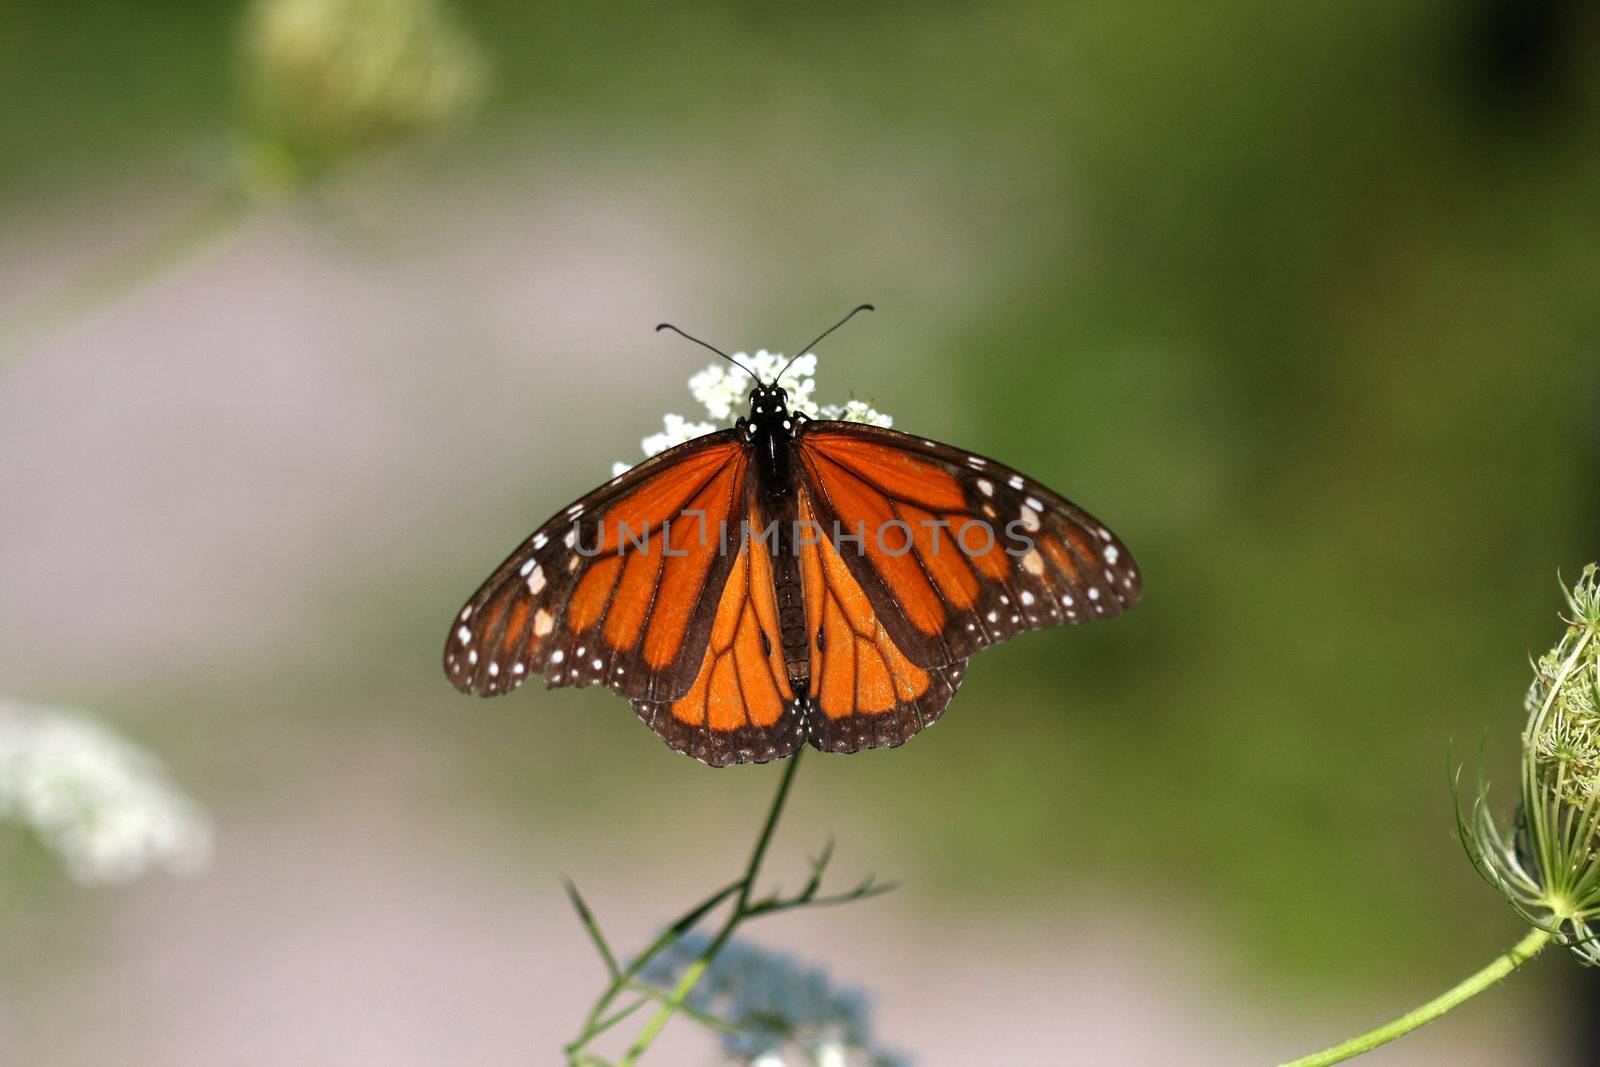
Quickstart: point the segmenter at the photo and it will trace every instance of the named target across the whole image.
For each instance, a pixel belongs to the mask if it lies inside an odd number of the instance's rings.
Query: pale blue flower
[[[867,997],[858,989],[835,986],[822,969],[806,965],[793,957],[737,941],[724,945],[688,999],[689,1007],[729,1023],[734,1029],[722,1036],[722,1049],[733,1061],[755,1067],[902,1067],[910,1061],[878,1045],[873,1034]],[[641,977],[657,986],[670,987],[684,967],[707,950],[709,939],[693,933],[680,940],[647,965]]]

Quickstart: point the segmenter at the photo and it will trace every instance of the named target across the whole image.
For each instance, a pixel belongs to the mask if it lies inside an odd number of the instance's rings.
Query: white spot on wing
[[[549,611],[541,609],[534,615],[533,632],[535,636],[543,637],[552,631],[554,620]],[[555,655],[560,655],[559,650]]]
[[[1041,527],[1040,517],[1037,511],[1033,507],[1025,506],[1021,509],[1020,518],[1024,528],[1029,531],[1037,531]]]
[[[986,479],[978,479],[976,484],[980,491],[986,496],[992,496],[994,491],[994,487],[993,483]]]
[[[530,593],[536,595],[543,589],[546,583],[546,578],[541,567],[536,565],[532,569],[527,582],[527,587]]]
[[[1019,476],[1012,476],[1008,481],[1008,484],[1012,489],[1019,490],[1023,489],[1023,479]]]
[[[457,640],[464,644],[470,642],[471,633],[469,629],[465,626],[460,626],[456,633]]]
[[[559,664],[565,660],[565,651],[558,649],[551,654],[550,660],[552,664]]]
[[[1044,573],[1045,565],[1042,557],[1037,550],[1032,550],[1023,557],[1022,562],[1024,569],[1036,576]],[[1024,600],[1024,604],[1031,601]]]

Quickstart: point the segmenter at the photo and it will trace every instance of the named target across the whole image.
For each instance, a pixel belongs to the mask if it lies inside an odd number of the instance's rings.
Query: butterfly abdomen
[[[773,473],[762,466],[758,467],[760,473],[762,505],[759,511],[772,525],[764,544],[752,544],[752,550],[771,552],[774,593],[778,608],[779,641],[791,687],[798,693],[804,693],[809,686],[810,670],[809,638],[802,580],[795,540],[798,511],[793,490],[781,484],[773,485]]]

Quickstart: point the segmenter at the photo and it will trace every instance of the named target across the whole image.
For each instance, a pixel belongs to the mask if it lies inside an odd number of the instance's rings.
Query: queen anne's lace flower
[[[782,1067],[802,1063],[823,1067],[904,1067],[907,1061],[897,1053],[882,1047],[874,1036],[868,999],[860,990],[836,986],[825,972],[786,955],[735,940],[721,949],[688,999],[691,1007],[722,1020],[731,1028],[722,1034],[722,1050],[730,1060],[753,1067]],[[710,943],[703,935],[690,933],[648,964],[641,977],[655,984],[670,988],[690,962],[700,957]]]
[[[866,402],[858,400],[850,400],[844,406],[832,405],[824,405],[816,417],[824,419],[855,422],[882,427],[892,427],[894,419],[886,414],[876,411]]]
[[[645,459],[717,429],[719,424],[731,425],[738,414],[742,414],[754,379],[745,369],[719,361],[694,374],[688,382],[690,393],[705,409],[712,422],[693,421],[677,414],[664,415],[664,431],[644,438],[641,443]],[[789,409],[816,419],[842,420],[884,427],[892,426],[893,418],[854,398],[843,405],[818,405],[814,399],[817,358],[814,353],[802,354],[785,370],[788,360],[781,354],[760,350],[752,354],[737,352],[732,357],[765,381],[772,381],[782,371],[781,385],[787,390]],[[613,463],[613,478],[626,472],[633,464]]]
[[[1503,828],[1490,814],[1484,785],[1470,811],[1461,816],[1461,832],[1471,858],[1485,878],[1502,891],[1525,920],[1548,931],[1585,964],[1600,965],[1600,853],[1594,846],[1600,835],[1600,719],[1596,712],[1600,687],[1600,569],[1591,563],[1567,594],[1566,630],[1556,646],[1534,662],[1535,677],[1525,702],[1528,720],[1523,736],[1521,802],[1510,826]]]
[[[247,126],[256,156],[252,177],[257,181],[292,181],[319,173],[336,162],[359,153],[436,133],[481,99],[486,80],[486,56],[443,0],[254,0],[245,17],[242,64]]]
[[[71,878],[85,886],[125,882],[157,866],[176,873],[191,873],[203,867],[210,855],[211,825],[197,805],[173,786],[156,759],[86,713],[0,701],[0,821],[17,823],[34,833],[62,862]]]

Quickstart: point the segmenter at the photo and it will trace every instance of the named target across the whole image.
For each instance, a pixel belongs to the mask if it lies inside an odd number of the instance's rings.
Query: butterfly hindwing
[[[816,421],[803,423],[796,444],[807,489],[814,496],[817,517],[829,537],[836,528],[850,538],[839,541],[842,558],[900,651],[923,668],[948,666],[1024,630],[1111,617],[1138,602],[1142,577],[1124,545],[1101,522],[1046,487],[992,460],[897,431],[853,423]]]
[[[965,661],[925,669],[911,661],[889,635],[873,606],[832,542],[826,537],[801,539],[799,554],[810,649],[810,698],[805,726],[810,744],[824,751],[843,752],[897,746],[939,718],[965,675]],[[804,523],[818,522],[808,493],[801,491],[800,517]]]
[[[711,631],[695,682],[679,699],[667,702],[633,701],[636,712],[669,746],[713,766],[764,762],[789,756],[803,743],[804,702],[794,692],[776,636],[779,632],[772,559],[767,548],[744,537],[718,602]]]
[[[489,696],[513,690],[531,674],[543,674],[550,686],[604,684],[632,700],[661,701],[679,698],[695,683],[722,591],[737,555],[722,549],[722,530],[738,531],[745,514],[749,454],[733,431],[720,431],[681,445],[641,464],[572,505],[541,527],[493,573],[461,610],[444,649],[445,672],[460,690]]]

